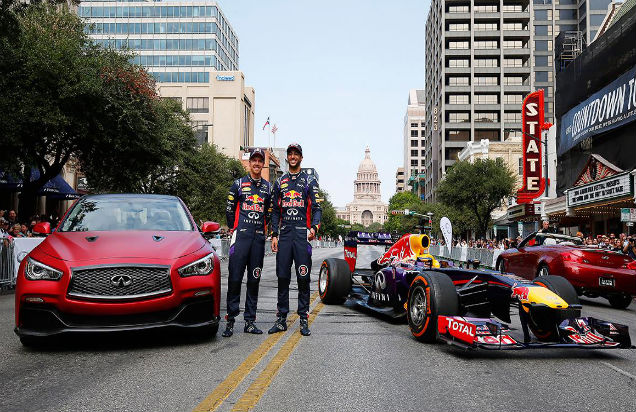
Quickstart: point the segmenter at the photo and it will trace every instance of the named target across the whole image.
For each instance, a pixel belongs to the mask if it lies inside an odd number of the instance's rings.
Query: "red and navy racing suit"
[[[233,320],[240,312],[239,307],[241,285],[246,266],[248,270],[244,319],[248,321],[254,321],[256,317],[259,284],[263,264],[265,241],[265,230],[271,209],[271,184],[263,179],[256,181],[248,175],[236,180],[230,189],[227,200],[226,218],[228,227],[234,230],[233,236],[234,242],[230,245],[229,253],[227,303],[227,320]]]
[[[276,271],[278,279],[278,315],[286,317],[289,310],[289,286],[291,278],[291,266],[294,261],[298,285],[298,313],[301,318],[308,318],[310,291],[309,285],[310,281],[312,247],[307,239],[309,229],[313,227],[317,234],[320,225],[321,215],[321,209],[318,199],[319,187],[315,177],[304,172],[300,172],[296,174],[287,173],[276,181],[272,190],[272,227],[273,235],[278,235],[278,250],[276,258]]]

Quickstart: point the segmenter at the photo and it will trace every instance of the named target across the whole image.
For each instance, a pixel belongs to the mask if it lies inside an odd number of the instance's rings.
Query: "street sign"
[[[631,227],[635,226],[634,225],[634,222],[628,222],[627,221],[626,226]]]
[[[636,208],[622,208],[621,211],[621,221],[624,222],[636,222]]]
[[[408,209],[404,209],[404,213],[405,215],[409,215],[410,214],[410,210]]]

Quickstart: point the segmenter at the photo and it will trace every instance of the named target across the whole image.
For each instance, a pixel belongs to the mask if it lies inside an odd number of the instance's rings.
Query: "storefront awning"
[[[38,192],[38,195],[50,197],[54,199],[67,200],[76,199],[81,197],[64,179],[61,175],[57,175],[57,176],[48,181]],[[22,179],[17,179],[7,173],[0,171],[0,190],[12,192],[20,192],[23,185]],[[40,175],[38,169],[32,169],[31,179],[34,180],[38,179]]]

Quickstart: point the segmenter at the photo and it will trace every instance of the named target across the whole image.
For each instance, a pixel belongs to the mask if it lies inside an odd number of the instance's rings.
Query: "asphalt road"
[[[579,411],[636,411],[636,350],[592,351],[555,349],[518,352],[461,352],[445,345],[426,345],[413,340],[405,324],[388,322],[348,306],[323,306],[317,299],[314,303],[310,337],[302,337],[297,333],[298,321],[284,334],[255,336],[242,334],[242,322],[237,322],[235,336],[201,341],[173,333],[147,333],[70,339],[46,349],[24,349],[13,332],[13,295],[2,295],[0,303],[0,411],[188,411],[214,408],[219,411],[241,410],[272,411],[536,411],[540,410]],[[268,329],[275,317],[276,282],[273,257],[266,257],[261,283],[257,324],[263,329]],[[636,342],[636,303],[623,311],[611,309],[602,299],[583,299],[583,314],[630,325],[632,341]],[[316,290],[317,273],[322,259],[332,256],[341,257],[342,249],[314,249],[312,292]],[[360,261],[368,261],[380,251],[360,248]],[[293,290],[291,308],[296,306]],[[225,274],[228,262],[221,262]]]

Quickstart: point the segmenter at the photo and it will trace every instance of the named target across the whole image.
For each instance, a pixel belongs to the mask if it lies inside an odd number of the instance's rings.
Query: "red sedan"
[[[45,337],[71,332],[124,331],[168,327],[184,328],[214,336],[218,330],[220,303],[220,275],[219,260],[212,247],[203,235],[218,231],[219,225],[213,222],[205,222],[200,231],[186,207],[179,198],[171,196],[118,194],[84,196],[73,205],[55,231],[21,261],[16,286],[15,331],[25,345],[37,343]],[[51,231],[47,224],[40,224],[35,230],[45,234]]]
[[[501,253],[497,260],[497,269],[502,272],[513,273],[527,279],[533,279],[538,276],[553,275],[559,275],[568,279],[580,295],[591,297],[603,297],[608,299],[612,307],[623,309],[630,305],[632,299],[636,294],[636,262],[622,253],[584,246],[579,238],[556,234],[544,233],[534,233],[522,241],[516,249],[512,248]]]

